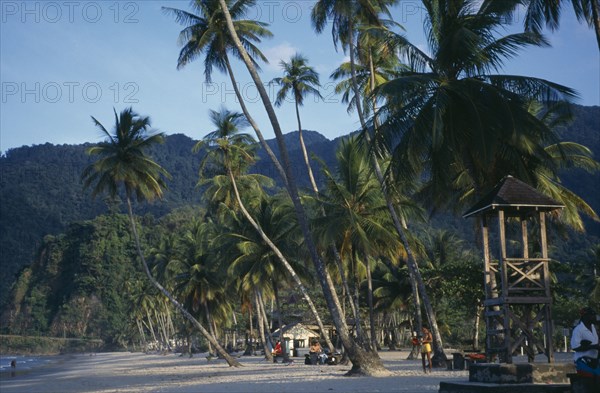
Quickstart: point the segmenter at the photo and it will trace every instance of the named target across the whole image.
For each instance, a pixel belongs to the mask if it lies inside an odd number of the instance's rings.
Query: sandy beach
[[[406,360],[408,352],[397,351],[379,353],[385,364],[392,373],[391,377],[345,377],[344,373],[349,370],[349,366],[305,365],[301,359],[295,359],[295,364],[269,363],[260,357],[239,357],[244,367],[231,369],[223,360],[208,360],[200,354],[192,358],[181,357],[177,354],[153,355],[138,353],[105,353],[61,356],[51,365],[12,377],[5,373],[0,379],[0,392],[5,393],[98,393],[183,392],[230,393],[319,392],[437,392],[441,381],[466,381],[469,374],[465,371],[449,371],[445,369],[434,369],[433,373],[424,375],[419,361]]]

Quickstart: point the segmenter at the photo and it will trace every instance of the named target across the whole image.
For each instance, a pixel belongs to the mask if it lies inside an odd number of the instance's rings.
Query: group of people
[[[432,351],[431,342],[432,344],[433,339],[432,335],[430,331],[427,327],[423,326],[421,330],[421,335],[419,336],[417,335],[413,336],[412,342],[415,347],[420,346],[420,348],[422,363],[424,373],[431,373],[432,369],[431,353]]]
[[[584,307],[580,313],[580,321],[574,328],[571,339],[571,347],[574,352],[574,361],[578,373],[589,376],[600,376],[600,347],[598,334],[594,324],[597,320],[596,311],[589,307]],[[421,332],[421,336],[414,336],[412,341],[415,346],[420,345],[420,349],[423,369],[424,373],[431,373],[432,369],[432,364],[431,357],[433,336],[427,327],[423,326]],[[311,364],[324,364],[328,361],[328,356],[323,350],[318,340],[314,340],[311,344],[307,358],[307,362]],[[273,351],[273,356],[283,356],[281,341],[277,341],[276,345]]]
[[[326,364],[328,359],[328,355],[324,352],[318,340],[314,340],[311,344],[309,351],[309,358],[310,364]]]
[[[326,364],[329,358],[327,354],[323,350],[318,340],[312,341],[307,359],[310,364]],[[276,358],[278,356],[283,356],[283,351],[282,346],[280,341],[278,340],[272,352],[273,357]],[[274,362],[276,362],[275,358]]]

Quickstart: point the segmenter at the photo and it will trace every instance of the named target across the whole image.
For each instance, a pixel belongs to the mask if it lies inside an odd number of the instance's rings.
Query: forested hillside
[[[168,309],[150,309],[142,303],[152,293],[137,264],[127,220],[118,202],[91,199],[89,193],[81,189],[80,174],[89,162],[84,150],[90,145],[58,146],[48,144],[10,150],[0,161],[2,175],[0,192],[1,214],[0,222],[2,299],[1,326],[5,333],[101,338],[107,346],[123,347],[130,343],[141,323],[159,323]],[[144,249],[155,256],[170,252],[172,238],[177,231],[179,238],[193,225],[193,218],[211,214],[202,212],[202,191],[197,186],[201,155],[191,153],[196,141],[179,134],[166,137],[166,143],[156,148],[150,154],[173,175],[163,201],[138,205],[136,213],[142,217],[141,226]],[[455,304],[451,301],[465,295],[476,302],[477,294],[458,295],[464,286],[476,291],[480,283],[479,257],[473,239],[472,222],[440,211],[427,222],[414,225],[413,229],[425,246],[434,250],[448,248],[457,262],[447,266],[423,266],[423,275],[433,280],[444,278],[444,285],[431,289],[444,323],[459,332],[465,317],[477,304]],[[568,320],[573,309],[571,301],[590,291],[593,280],[589,275],[597,243],[598,225],[594,223],[586,235],[550,232],[551,254],[558,262],[551,268],[560,280],[555,284],[557,300],[555,312],[559,319]],[[599,132],[600,107],[575,107],[577,118],[570,127],[561,130],[562,139],[578,142],[600,153]],[[562,180],[596,209],[600,211],[600,197],[596,191],[600,178],[600,174],[591,175],[580,171],[567,171]],[[309,131],[304,134],[308,150],[330,167],[335,165],[335,150],[339,140],[329,141],[318,133]],[[286,135],[295,172],[301,186],[309,187],[295,132]],[[278,175],[262,152],[259,161],[251,170],[278,180]],[[386,268],[380,267],[373,272],[376,284],[385,287]],[[288,314],[299,318],[305,310],[293,308]],[[389,284],[394,291],[399,289],[398,282]],[[322,174],[317,170],[317,179],[322,183]],[[454,339],[465,339],[458,334]]]
[[[90,145],[57,145],[46,144],[8,150],[0,159],[0,272],[0,305],[4,304],[11,286],[19,270],[30,264],[45,235],[56,235],[66,230],[70,223],[90,219],[108,211],[122,211],[122,207],[102,199],[92,200],[88,192],[82,189],[80,178],[82,171],[90,162],[84,151]],[[136,214],[143,215],[149,213],[157,218],[176,208],[200,202],[200,192],[197,187],[200,155],[191,153],[195,141],[181,133],[166,137],[166,143],[156,148],[151,155],[172,174],[164,200],[137,206]],[[571,125],[561,130],[562,139],[584,144],[593,150],[597,159],[600,155],[600,107],[590,107],[574,106],[575,119]],[[600,173],[592,175],[582,171],[574,170],[563,176],[564,183],[586,200],[596,211],[600,211],[600,194],[596,191],[600,183]],[[309,152],[320,158],[329,166],[334,166],[334,153],[338,140],[330,141],[317,132],[305,131],[304,138]],[[309,186],[298,144],[297,132],[291,132],[285,136],[295,173],[301,186]],[[260,161],[251,170],[273,178],[281,186],[278,175],[264,152],[259,150]],[[588,233],[595,235],[600,234],[600,226],[587,219]],[[275,140],[268,143],[277,151]],[[321,172],[316,170],[318,181]]]
[[[48,234],[58,234],[64,231],[70,223],[90,219],[108,211],[123,211],[123,207],[102,198],[92,200],[89,191],[83,190],[80,178],[82,172],[90,161],[84,150],[91,145],[59,145],[45,144],[8,150],[0,160],[0,267],[0,305],[4,304],[8,293],[18,271],[32,262],[35,252],[42,243],[43,237]],[[136,206],[136,213],[142,215],[149,213],[156,217],[160,217],[175,208],[200,202],[200,191],[196,188],[201,155],[192,153],[192,148],[197,141],[181,134],[167,136],[166,142],[150,153],[172,176],[163,200]],[[335,144],[316,132],[305,131],[306,144],[311,151],[331,163]],[[279,180],[268,159],[260,153],[261,159],[254,170]],[[297,132],[291,132],[287,138],[294,163],[301,163],[301,153],[297,147]],[[309,185],[301,165],[294,165],[301,184]],[[274,148],[275,143],[270,141]]]

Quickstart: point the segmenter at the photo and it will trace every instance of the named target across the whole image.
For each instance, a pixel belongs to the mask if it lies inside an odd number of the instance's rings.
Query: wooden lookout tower
[[[512,363],[512,354],[520,348],[527,352],[529,361],[533,362],[536,353],[543,351],[547,357],[549,364],[554,362],[552,338],[553,328],[551,313],[550,275],[546,233],[546,213],[565,207],[550,198],[540,193],[532,187],[511,176],[507,176],[498,183],[493,190],[466,212],[463,217],[475,216],[480,219],[483,245],[485,296],[484,306],[487,333],[486,338],[486,354],[489,361],[497,355],[501,362]],[[498,224],[497,238],[499,242],[494,259],[490,242],[490,223],[496,216]]]

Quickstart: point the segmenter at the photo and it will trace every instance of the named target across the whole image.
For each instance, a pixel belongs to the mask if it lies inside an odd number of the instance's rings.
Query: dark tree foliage
[[[0,159],[0,292],[1,327],[6,331],[19,334],[40,334],[73,337],[100,337],[110,344],[121,345],[129,328],[127,315],[135,289],[123,291],[127,282],[140,276],[126,218],[118,214],[124,207],[117,201],[93,200],[83,191],[80,181],[81,172],[90,162],[84,151],[89,145],[56,145],[46,144],[9,150]],[[149,154],[172,175],[163,201],[140,205],[135,213],[142,216],[145,231],[142,237],[149,247],[156,246],[164,233],[173,233],[194,215],[201,216],[197,207],[202,204],[201,191],[197,188],[198,170],[202,155],[191,153],[195,141],[183,134],[167,136],[165,144],[158,146]],[[593,271],[600,227],[599,223],[586,222],[587,233],[550,232],[551,257],[557,261],[554,265],[557,318],[567,321],[571,316],[573,299],[582,299],[594,288]],[[462,287],[455,282],[453,274],[464,269],[472,274],[472,265],[450,265],[429,271],[433,277],[447,277],[447,285],[438,286],[438,307],[456,311],[445,313],[443,323],[455,327],[460,317],[473,313],[473,304],[458,306],[462,298],[476,298],[464,291],[477,289],[472,286]],[[560,131],[561,138],[586,145],[600,158],[600,107],[574,106],[574,122]],[[561,176],[567,186],[589,203],[596,211],[600,211],[600,196],[597,192],[600,176],[578,171],[569,171]],[[431,220],[431,226],[453,232],[476,252],[473,222],[438,212]],[[330,141],[314,131],[304,131],[305,142],[309,151],[324,161],[332,169],[335,165],[335,150],[340,138]],[[295,132],[285,135],[290,145],[293,167],[298,171],[305,171]],[[269,160],[263,158],[251,170],[277,179],[277,175]],[[303,315],[303,310],[288,310],[293,314]],[[299,179],[307,179],[305,172],[297,173]],[[308,180],[300,186],[309,188]]]
[[[13,288],[10,305],[2,313],[2,326],[14,334],[47,335],[75,338],[102,338],[108,345],[117,344],[118,338],[127,328],[129,310],[133,293],[124,290],[128,283],[142,277],[134,263],[135,253],[130,235],[128,219],[125,215],[100,215],[93,220],[74,223],[69,226],[66,233],[56,236],[49,235],[45,237],[32,264],[23,270]]]

